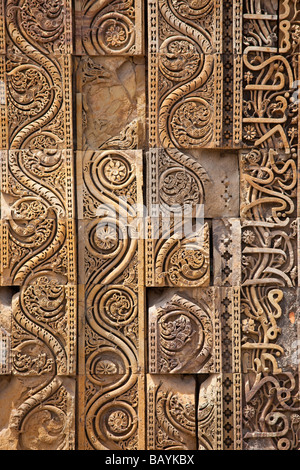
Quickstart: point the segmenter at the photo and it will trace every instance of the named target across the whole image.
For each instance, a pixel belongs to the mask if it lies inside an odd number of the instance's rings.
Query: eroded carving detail
[[[167,374],[209,373],[218,372],[219,365],[217,359],[220,354],[217,350],[221,342],[216,337],[215,322],[218,321],[217,314],[212,303],[213,292],[208,292],[202,291],[201,302],[197,303],[179,295],[175,295],[163,305],[150,308],[150,316],[149,329],[151,333],[151,338],[149,356],[149,361],[150,373]]]
[[[286,450],[299,448],[299,396],[298,373],[291,370],[284,370],[279,366],[278,361],[285,353],[284,349],[276,341],[281,333],[279,323],[283,313],[280,304],[283,297],[282,290],[271,288],[262,288],[252,287],[244,290],[242,302],[243,314],[243,336],[242,340],[243,360],[243,370],[247,378],[245,385],[246,400],[243,411],[244,427],[244,439],[250,448],[258,440],[263,440],[265,445],[271,449]]]

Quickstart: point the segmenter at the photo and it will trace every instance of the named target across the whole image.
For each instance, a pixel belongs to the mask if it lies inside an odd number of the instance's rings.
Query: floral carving
[[[167,302],[159,308],[153,307],[150,310],[150,317],[149,328],[153,333],[153,339],[151,339],[149,353],[151,373],[171,374],[186,373],[197,373],[214,372],[218,371],[218,366],[215,362],[214,341],[217,341],[214,329],[214,314],[213,307],[203,292],[203,299],[199,304],[195,303],[190,300],[180,296],[175,295]],[[152,357],[157,358],[152,363]]]
[[[141,16],[139,13],[140,4],[135,0],[128,0],[124,1],[114,0],[100,4],[94,0],[91,2],[85,0],[81,0],[80,4],[81,10],[81,16],[78,22],[78,26],[83,26],[77,30],[81,33],[78,38],[81,42],[81,46],[84,52],[89,55],[112,54],[138,54],[142,52],[142,47],[140,39],[141,31]]]

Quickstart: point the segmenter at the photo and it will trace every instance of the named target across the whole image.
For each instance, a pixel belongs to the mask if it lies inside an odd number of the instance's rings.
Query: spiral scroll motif
[[[89,380],[95,388],[94,395],[87,405],[87,425],[86,430],[89,441],[95,450],[106,448],[115,449],[135,447],[137,436],[137,404],[134,399],[132,403],[132,394],[136,386],[137,376],[137,354],[134,338],[128,335],[128,327],[134,324],[137,317],[137,301],[136,294],[127,287],[120,285],[112,285],[102,288],[94,287],[89,296],[88,303],[89,307],[88,316],[89,325],[97,336],[102,338],[103,343],[100,349],[94,349],[89,355],[86,365]]]
[[[39,34],[40,26],[32,14],[29,2],[18,2],[11,0],[7,3],[7,26],[10,39],[19,49],[24,62],[20,65],[12,60],[10,67],[7,72],[8,80],[8,92],[11,114],[10,121],[13,126],[10,130],[10,145],[12,149],[26,148],[38,136],[47,140],[50,134],[56,145],[62,146],[63,138],[62,133],[53,131],[56,126],[57,130],[61,124],[58,120],[62,119],[61,110],[64,104],[61,79],[63,65],[58,59],[50,57],[49,52],[40,43],[35,41],[36,34]],[[48,8],[41,8],[39,18],[49,12]],[[59,32],[62,25],[57,25]]]
[[[294,100],[295,82],[299,86],[299,64],[294,61],[293,52],[297,39],[293,35],[290,21],[299,21],[299,12],[294,2],[285,1],[280,4],[279,17],[276,16],[277,3],[263,2],[267,14],[261,17],[254,0],[246,4],[244,19],[244,80],[243,137],[246,149],[242,154],[242,182],[244,195],[241,208],[244,225],[242,237],[243,247],[242,268],[243,276],[242,301],[243,361],[246,365],[244,381],[245,397],[243,415],[245,448],[253,449],[257,440],[275,450],[299,450],[300,409],[299,404],[299,376],[298,359],[294,362],[292,353],[287,351],[285,341],[290,329],[283,320],[289,312],[287,291],[297,289],[299,273],[297,263],[297,233],[299,229],[297,219],[297,162],[299,154],[299,135],[294,133],[299,119],[299,102]],[[297,332],[295,344],[300,340]],[[294,349],[292,340],[289,346]]]
[[[87,323],[85,368],[87,373],[85,415],[86,413],[86,426],[85,431],[88,444],[92,449],[137,449],[138,438],[139,406],[137,400],[139,381],[139,295],[138,276],[136,264],[138,253],[138,240],[133,235],[137,212],[136,206],[141,190],[137,177],[139,153],[134,151],[115,150],[87,151],[83,161],[83,175],[87,197],[93,198],[94,214],[86,223],[85,287],[86,291],[86,319]]]
[[[5,4],[5,43],[5,73],[7,117],[7,154],[1,155],[2,179],[1,189],[7,212],[1,221],[4,249],[6,257],[1,266],[1,284],[20,288],[12,299],[12,372],[20,380],[20,399],[11,415],[10,428],[16,439],[16,445],[19,450],[67,450],[73,447],[72,429],[73,424],[72,379],[65,387],[65,383],[75,370],[75,338],[76,270],[74,264],[74,250],[75,238],[74,227],[73,188],[71,104],[70,33],[71,3],[67,0],[8,0]]]
[[[98,55],[107,54],[109,55],[132,54],[136,53],[136,36],[137,32],[136,25],[137,20],[135,9],[135,0],[126,0],[122,1],[116,0],[105,0],[100,4],[94,0],[83,2],[82,8],[83,8],[82,14],[86,19],[86,31],[84,31],[83,43],[83,47],[86,52],[91,55]]]

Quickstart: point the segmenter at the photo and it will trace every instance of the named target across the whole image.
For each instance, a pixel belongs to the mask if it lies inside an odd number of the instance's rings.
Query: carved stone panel
[[[147,419],[148,433],[147,450],[178,450],[176,451],[196,450],[197,445],[196,440],[196,421],[195,398],[195,391],[196,383],[193,377],[160,376],[158,377],[147,375]]]
[[[245,394],[243,410],[243,437],[245,449],[267,449],[290,450],[299,448],[299,364],[296,368],[292,344],[297,344],[298,330],[297,312],[290,298],[297,299],[298,271],[299,194],[298,183],[299,145],[299,101],[297,97],[299,86],[299,66],[297,54],[297,33],[298,9],[294,2],[288,0],[281,2],[262,2],[262,11],[250,10],[251,4],[246,5],[243,20],[248,33],[244,41],[244,94],[243,129],[244,143],[250,150],[241,153],[242,185],[242,198],[241,213],[243,228],[243,256],[242,260],[243,284],[241,300],[243,385]]]
[[[128,55],[142,55],[144,46],[143,23],[144,5],[142,0],[129,0],[125,1],[111,0],[98,1],[94,0],[90,1],[86,0],[75,0],[76,48],[76,55],[83,55],[95,56],[104,55],[117,55],[121,56]]]
[[[109,56],[99,57],[83,56],[80,60],[76,58],[77,84],[76,96],[77,104],[77,149],[81,150],[114,149],[122,150],[143,148],[144,141],[145,115],[145,70],[144,59],[140,57],[114,57]]]
[[[80,332],[79,372],[80,370],[78,411],[82,425],[78,430],[79,447],[84,449],[107,450],[136,450],[145,448],[144,407],[144,376],[145,372],[144,357],[144,297],[142,205],[143,201],[142,152],[138,150],[115,148],[104,150],[87,150],[77,153],[78,204],[80,219],[78,217],[79,252]]]
[[[144,418],[144,406],[139,401],[138,397],[144,393],[143,377],[121,369],[126,365],[122,363],[122,359],[115,354],[113,350],[109,353],[109,348],[102,348],[102,353],[98,351],[91,359],[90,365],[94,367],[93,371],[88,368],[85,378],[79,382],[79,391],[85,406],[85,433],[82,437],[79,429],[79,447],[88,450],[128,450],[134,451],[145,448],[143,424]]]
[[[12,286],[20,286],[24,284],[30,284],[34,278],[45,272],[55,273],[56,281],[59,285],[76,283],[76,274],[74,265],[75,257],[74,220],[62,221],[51,218],[42,218],[38,219],[32,218],[28,220],[9,219],[11,220],[1,220],[1,285]],[[38,201],[35,208],[40,209]]]
[[[148,5],[148,15],[150,19],[148,38],[150,108],[149,137],[150,147],[177,148],[183,149],[204,147],[214,148],[239,145],[241,140],[240,131],[241,103],[240,98],[241,64],[240,57],[233,56],[234,38],[241,39],[240,2],[222,2],[215,0],[193,4],[182,1],[166,0],[149,0]],[[233,24],[233,31],[229,32],[230,20]],[[226,35],[231,37],[226,43]],[[234,70],[234,74],[230,75],[230,69]]]
[[[2,148],[17,149],[73,149],[72,113],[72,63],[70,55],[49,55],[48,51],[34,47],[27,37],[27,33],[21,36],[18,26],[13,24],[16,20],[14,12],[9,18],[9,26],[12,30],[7,47],[7,59],[1,69],[1,80],[5,85],[5,103],[6,115],[1,130],[1,136]],[[12,2],[8,2],[7,8],[9,16]]]
[[[1,409],[0,432],[0,450],[40,451],[75,450],[75,426],[74,413],[75,391],[75,380],[70,378],[46,377],[16,377],[2,376],[0,380],[0,403]]]
[[[207,178],[206,172],[200,162],[191,156],[183,154],[179,151],[173,149],[167,151],[155,149],[149,152],[148,156],[147,191],[147,217],[145,222],[146,286],[176,286],[203,287],[209,285],[210,280],[209,233],[209,223],[204,220],[203,204],[204,200],[204,182]]]
[[[150,337],[149,362],[149,373],[154,374],[181,374],[212,373],[220,371],[220,340],[218,333],[219,313],[214,304],[214,290],[202,289],[198,299],[189,298],[183,294],[170,294],[164,298],[160,298],[159,303],[155,302],[149,311],[149,333]]]
[[[143,229],[142,222],[143,210],[142,206],[143,198],[142,190],[143,184],[141,168],[142,162],[142,152],[138,151],[109,150],[97,152],[89,151],[78,154],[78,178],[79,210],[82,218],[79,222],[79,236],[83,240],[79,254],[80,260],[80,283],[91,286],[101,284],[105,285],[109,284],[142,285],[143,241]]]
[[[247,378],[245,389],[245,399],[243,411],[243,425],[245,448],[250,449],[291,450],[299,448],[299,370],[298,352],[299,336],[298,313],[288,307],[290,300],[283,302],[286,291],[274,288],[252,288],[244,290],[242,302],[243,319],[242,323],[243,329],[242,348],[243,356],[243,372]],[[294,329],[293,335],[287,340],[288,331],[292,332]],[[277,341],[284,334],[281,342]],[[284,311],[281,306],[287,307]],[[295,369],[295,360],[298,364]]]
[[[0,327],[1,335],[1,407],[0,448],[12,450],[75,450],[75,400],[77,361],[77,276],[75,207],[72,67],[73,59],[72,2],[65,0],[54,1],[9,0],[1,3],[0,39],[1,43],[0,77],[1,83],[1,158],[0,199],[1,209],[0,232],[0,279],[1,313]]]
[[[156,239],[150,239],[146,240],[147,271],[146,274],[146,285],[150,287],[156,286],[161,287],[167,286],[172,287],[204,287],[209,285],[210,279],[209,239],[209,227],[207,223],[197,231],[192,238],[187,237],[181,238],[177,233],[173,234],[170,238],[164,239],[158,244]],[[152,225],[149,229],[152,230]]]
[[[74,193],[72,186],[74,182],[74,172],[73,163],[74,155],[71,150],[48,148],[40,148],[17,150],[1,151],[0,156],[1,172],[0,176],[1,194],[1,218],[26,221],[35,218],[43,218],[64,220],[75,218]]]
[[[149,138],[151,147],[176,148],[187,148],[210,147],[221,144],[222,98],[222,60],[220,55],[222,14],[220,2],[212,0],[192,7],[182,2],[150,0],[148,4],[148,14],[150,19],[149,38],[149,51],[150,134]]]
[[[77,328],[76,323],[77,289],[73,286],[60,285],[52,273],[44,273],[31,280],[31,284],[22,287],[20,293],[14,296],[12,304],[12,336],[11,340],[12,350],[12,372],[18,376],[42,376],[49,373],[55,376],[73,376],[76,372],[76,344]]]

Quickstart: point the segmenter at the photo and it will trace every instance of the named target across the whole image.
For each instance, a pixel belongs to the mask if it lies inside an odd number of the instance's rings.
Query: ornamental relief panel
[[[295,0],[52,0],[0,0],[0,450],[92,450],[129,451],[278,450],[299,450],[300,417],[299,398],[299,150],[300,8]]]
[[[172,374],[209,373],[220,372],[219,360],[220,356],[220,340],[216,323],[219,322],[218,313],[213,305],[214,299],[214,292],[206,288],[201,294],[201,303],[196,303],[184,296],[175,294],[159,306],[156,304],[149,309],[149,329],[150,333],[149,370],[151,374]]]
[[[201,2],[195,6],[185,2],[163,1],[149,1],[148,13],[151,19],[151,26],[149,30],[149,67],[150,115],[150,147],[177,148],[181,149],[218,146],[221,139],[221,133],[222,67],[220,55],[221,41],[221,27],[222,15],[220,2],[216,1]]]
[[[196,419],[195,396],[196,385],[194,377],[168,378],[165,382],[158,377],[152,376],[147,376],[148,424],[149,433],[148,436],[148,450],[179,450],[183,451],[196,449]]]
[[[25,2],[15,1],[8,1],[5,6],[6,24],[5,45],[6,49],[6,59],[1,68],[1,79],[5,85],[6,128],[2,125],[2,141],[5,148],[13,149],[30,148],[73,148],[72,122],[71,61],[72,48],[71,37],[71,6],[68,1],[51,2],[48,9],[45,2],[34,2],[30,0]],[[47,28],[42,30],[45,23]]]
[[[145,447],[144,427],[143,416],[145,412],[143,400],[144,392],[144,294],[142,265],[143,261],[142,216],[143,191],[142,168],[142,151],[116,149],[112,148],[108,150],[87,150],[77,153],[78,196],[78,206],[82,218],[78,224],[78,233],[81,240],[79,254],[79,275],[81,304],[80,313],[84,319],[79,360],[79,367],[83,374],[80,383],[82,398],[79,409],[85,421],[85,426],[80,430],[79,439],[85,449],[120,449],[135,450]]]
[[[243,115],[244,140],[249,150],[241,153],[242,173],[242,196],[241,215],[243,227],[242,241],[243,245],[242,272],[243,282],[241,310],[242,316],[242,356],[245,397],[243,412],[244,444],[246,449],[264,448],[268,449],[289,450],[298,448],[299,416],[299,398],[298,371],[294,364],[292,349],[298,342],[298,314],[290,304],[291,292],[297,293],[298,277],[298,165],[299,151],[298,147],[299,105],[297,98],[299,70],[297,55],[290,39],[295,40],[294,25],[292,34],[291,22],[297,23],[297,6],[285,0],[276,14],[268,9],[273,3],[265,2],[264,17],[258,18],[260,12],[246,11],[244,15],[248,32],[244,40],[244,85],[245,103]],[[258,20],[262,21],[258,30]],[[255,33],[260,31],[260,39]]]
[[[140,0],[127,0],[123,1],[115,0],[106,0],[102,1],[92,0],[75,0],[76,47],[76,55],[83,55],[93,56],[106,55],[117,55],[122,56],[127,55],[131,56],[138,55],[142,55],[144,46],[143,29],[144,16],[143,15],[143,2]]]
[[[5,21],[1,34],[1,81],[2,85],[1,118],[1,240],[0,283],[8,294],[9,318],[0,321],[5,347],[4,354],[6,366],[1,369],[1,408],[5,409],[5,421],[0,433],[0,448],[12,450],[67,450],[75,448],[75,407],[77,332],[77,286],[76,233],[74,198],[72,79],[72,4],[67,1],[45,2],[11,0],[0,3]]]

